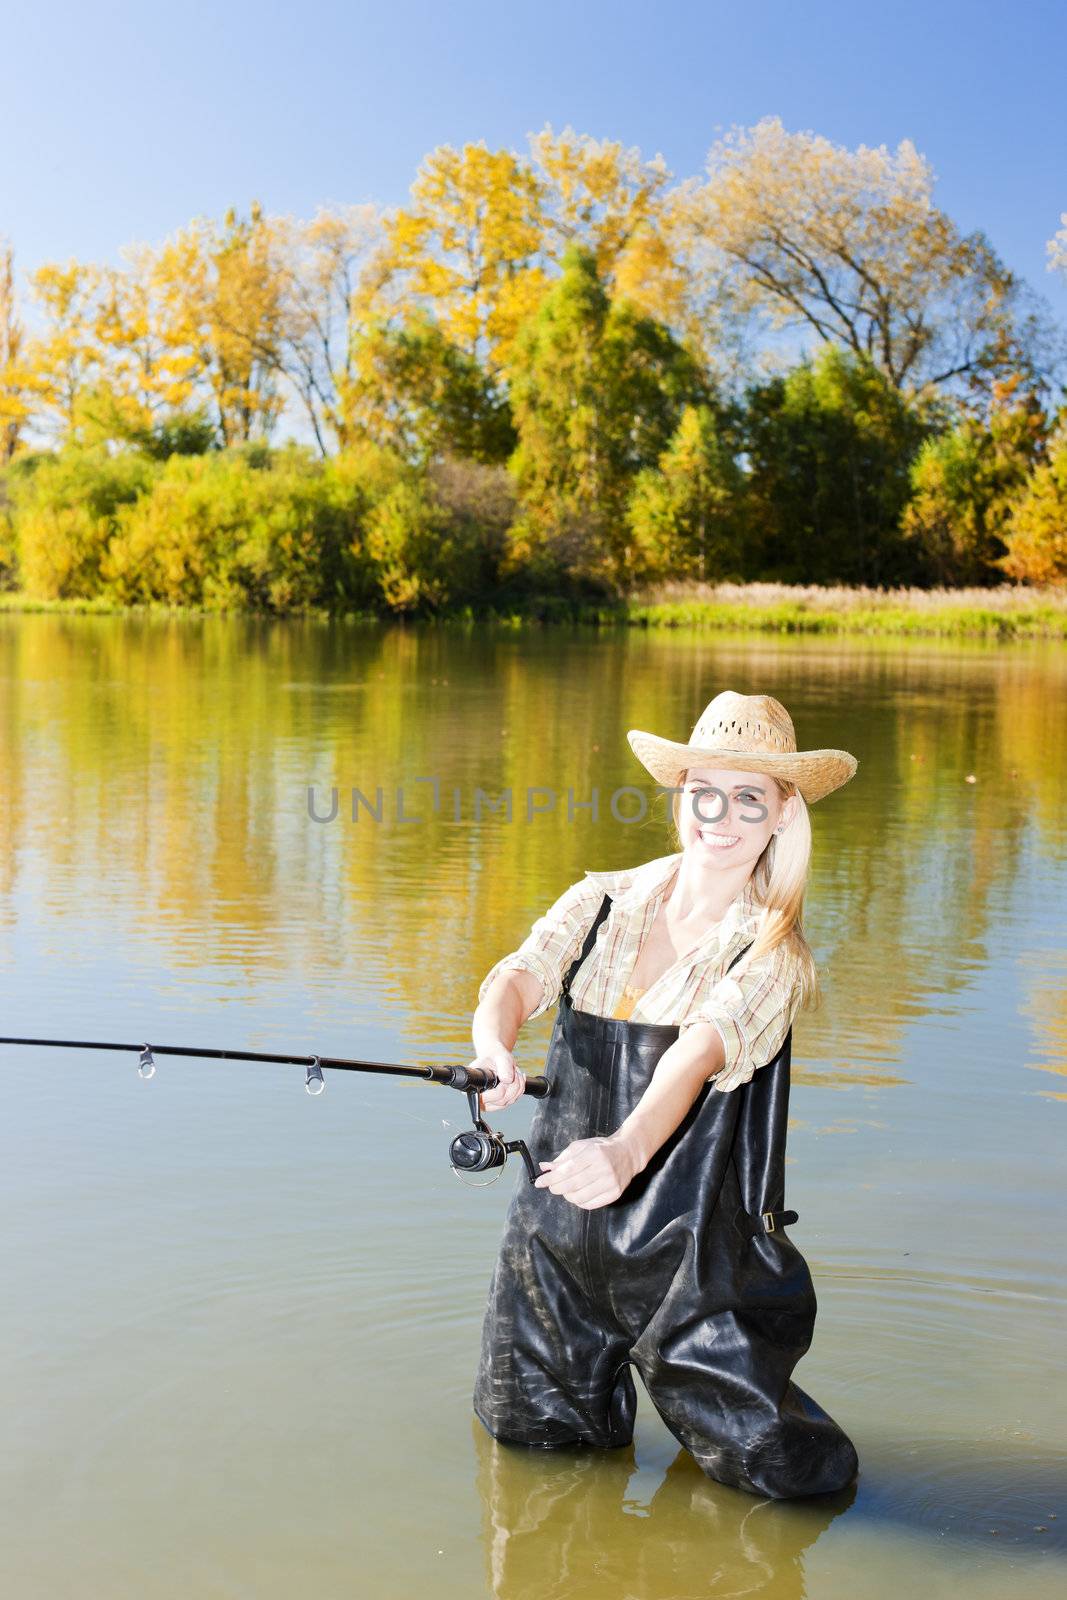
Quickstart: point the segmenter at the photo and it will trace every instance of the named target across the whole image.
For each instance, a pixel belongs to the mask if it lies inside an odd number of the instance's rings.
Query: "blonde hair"
[[[800,1009],[814,1009],[821,1001],[821,987],[815,959],[803,933],[802,916],[804,896],[810,868],[812,834],[809,809],[795,784],[772,777],[783,800],[795,794],[796,806],[791,820],[779,834],[772,833],[755,865],[750,878],[754,898],[762,913],[754,942],[732,971],[731,977],[746,969],[755,961],[782,946],[781,958],[795,963],[801,990]],[[676,849],[682,849],[679,818],[683,797],[678,791],[672,797],[673,832]],[[689,769],[683,769],[675,781],[677,786],[684,785]]]

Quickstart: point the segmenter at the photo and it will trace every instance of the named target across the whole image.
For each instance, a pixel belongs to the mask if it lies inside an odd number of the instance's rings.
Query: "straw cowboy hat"
[[[856,757],[839,748],[798,752],[793,722],[781,702],[767,695],[744,695],[726,689],[714,697],[700,716],[687,743],[679,743],[645,731],[631,729],[626,737],[637,758],[664,787],[678,787],[680,773],[689,767],[702,766],[762,772],[795,784],[807,804],[813,803],[849,781],[859,766]]]

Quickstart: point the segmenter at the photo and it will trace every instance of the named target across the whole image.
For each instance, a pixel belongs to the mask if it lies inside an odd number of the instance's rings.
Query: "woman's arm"
[[[517,1100],[525,1090],[525,1077],[517,1067],[512,1053],[520,1026],[558,1001],[566,971],[579,951],[604,896],[594,880],[587,877],[570,886],[534,924],[518,949],[499,959],[482,980],[472,1024],[472,1038],[478,1058],[471,1064],[492,1070],[501,1081],[498,1088],[484,1092],[480,1102],[485,1109],[502,1109]]]
[[[559,1000],[563,977],[580,948],[604,896],[594,880],[587,876],[568,887],[541,917],[536,919],[522,943],[516,949],[498,960],[481,981],[477,1001],[482,1002],[501,971],[523,970],[529,972],[540,981],[536,1004],[526,1020],[541,1014]]]
[[[493,1071],[500,1081],[498,1089],[486,1091],[480,1098],[484,1109],[502,1109],[520,1097],[525,1091],[525,1076],[518,1067],[512,1052],[521,1026],[539,1005],[543,997],[542,982],[531,970],[501,969],[486,988],[472,1019],[472,1036],[476,1057],[472,1065]]]
[[[709,1077],[721,1070],[725,1063],[724,1039],[712,1023],[701,1023],[688,1028],[661,1056],[643,1096],[616,1132],[609,1136],[574,1141],[552,1161],[544,1162],[537,1184],[583,1208],[593,1209],[616,1200],[681,1123]]]

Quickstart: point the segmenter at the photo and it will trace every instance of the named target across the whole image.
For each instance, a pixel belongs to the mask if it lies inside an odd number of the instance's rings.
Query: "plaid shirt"
[[[727,1091],[746,1082],[778,1053],[799,1007],[800,991],[795,966],[781,945],[737,976],[724,974],[729,963],[756,935],[760,912],[749,880],[731,903],[720,923],[709,930],[693,951],[677,961],[638,997],[629,1021],[677,1024],[681,1031],[697,1022],[712,1022],[723,1037],[726,1063],[721,1073],[708,1075],[718,1090]],[[630,868],[604,872],[587,871],[585,878],[569,887],[533,926],[521,946],[495,963],[478,988],[479,1003],[500,970],[515,967],[533,972],[541,982],[545,996],[530,1015],[531,1020],[558,1002],[567,970],[580,951],[606,891],[613,901],[592,949],[576,971],[570,993],[575,1008],[609,1017],[614,1011],[683,855],[679,852]]]

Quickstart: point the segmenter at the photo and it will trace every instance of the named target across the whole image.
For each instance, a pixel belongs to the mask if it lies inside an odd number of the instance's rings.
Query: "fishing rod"
[[[474,1127],[459,1134],[450,1143],[449,1162],[457,1175],[463,1172],[479,1172],[502,1167],[512,1152],[521,1155],[531,1182],[537,1178],[530,1153],[523,1139],[509,1141],[489,1127],[481,1117],[480,1093],[498,1086],[500,1079],[490,1070],[447,1064],[419,1066],[365,1061],[321,1055],[311,1056],[199,1047],[35,1038],[0,1037],[0,1045],[17,1045],[55,1048],[139,1052],[138,1072],[142,1079],[149,1080],[156,1074],[155,1055],[234,1060],[306,1066],[305,1086],[310,1095],[320,1095],[325,1089],[324,1069],[331,1071],[364,1072],[415,1078],[435,1082],[465,1093]],[[531,1077],[526,1082],[525,1093],[541,1099],[551,1093],[551,1083],[543,1077]]]

